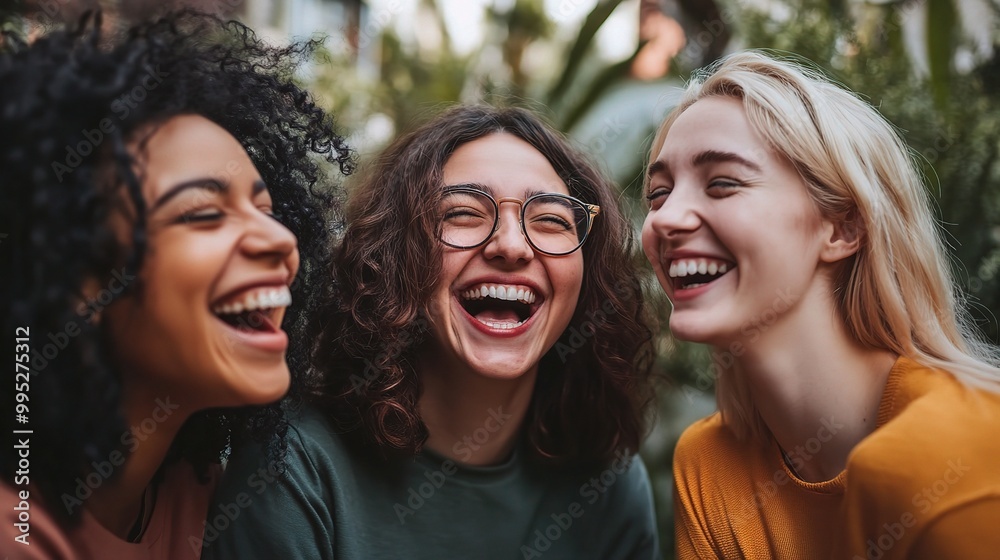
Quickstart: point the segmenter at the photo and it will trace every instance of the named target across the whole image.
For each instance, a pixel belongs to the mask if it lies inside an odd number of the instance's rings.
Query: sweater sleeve
[[[333,560],[333,504],[323,474],[314,464],[300,432],[291,427],[288,433],[288,451],[283,460],[268,465],[261,448],[249,448],[231,458],[207,519],[202,559],[207,560],[252,559],[315,560]]]

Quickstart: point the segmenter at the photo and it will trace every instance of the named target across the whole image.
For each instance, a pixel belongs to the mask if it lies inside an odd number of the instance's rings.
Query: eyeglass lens
[[[534,247],[543,252],[557,254],[572,252],[582,244],[587,232],[588,211],[581,203],[564,197],[552,195],[542,195],[532,199],[523,206],[523,230]],[[486,241],[492,233],[497,219],[495,202],[486,194],[473,191],[454,191],[445,194],[442,204],[442,222],[441,237],[444,242],[456,247],[475,247]]]

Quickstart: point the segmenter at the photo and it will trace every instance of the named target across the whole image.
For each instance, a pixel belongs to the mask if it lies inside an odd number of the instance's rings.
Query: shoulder
[[[571,501],[565,512],[574,518],[580,518],[587,533],[598,539],[590,545],[599,548],[605,544],[597,535],[615,535],[614,557],[643,558],[659,558],[659,541],[652,487],[645,464],[639,455],[629,455],[627,450],[618,453],[612,462],[599,472],[593,473],[576,488],[566,489],[572,498],[559,500],[561,504]],[[610,557],[611,551],[605,551],[603,557]]]
[[[263,493],[267,487],[276,482],[283,484],[294,483],[303,491],[310,487],[319,488],[329,474],[336,457],[344,453],[343,444],[330,423],[319,411],[311,407],[306,407],[289,415],[289,427],[286,434],[284,453],[270,457],[265,446],[257,443],[246,443],[236,448],[227,464],[222,484],[224,488],[231,489],[235,486],[252,489],[257,493]]]
[[[691,424],[682,433],[678,441],[676,453],[690,454],[703,448],[704,444],[712,444],[723,442],[727,439],[728,430],[723,426],[720,413],[716,412]]]
[[[1000,460],[1000,395],[966,387],[949,373],[901,359],[890,378],[880,411],[879,428],[857,445],[848,458],[845,508],[859,551],[866,538],[877,538],[887,531],[886,527],[901,527],[906,529],[896,540],[906,542],[905,549],[923,534],[937,526],[946,529],[953,526],[947,519],[983,518],[977,513],[986,508],[996,512],[1000,490],[1000,478],[995,467]],[[976,534],[973,522],[962,522],[966,536]]]
[[[675,535],[679,558],[709,558],[719,556],[721,550],[736,550],[740,527],[746,526],[755,520],[759,524],[763,515],[767,515],[769,510],[760,505],[769,488],[776,490],[790,480],[784,474],[777,452],[770,442],[740,441],[723,422],[718,412],[693,424],[683,432],[676,447],[673,462]],[[769,501],[768,506],[775,505],[778,501]]]
[[[289,427],[287,434],[287,440],[290,448],[297,448],[312,452],[321,452],[328,449],[340,447],[341,443],[340,435],[328,418],[321,410],[316,407],[308,405],[288,415]]]
[[[604,470],[584,484],[584,488],[593,487],[601,486],[605,487],[615,503],[623,507],[628,511],[641,511],[652,505],[652,489],[647,469],[642,459],[638,454],[632,455],[626,450],[618,453],[614,461]],[[582,489],[580,495],[585,495]]]
[[[714,468],[719,465],[727,464],[726,461],[743,458],[752,448],[749,443],[739,441],[729,428],[725,426],[720,413],[716,413],[695,422],[685,429],[679,439],[674,452],[674,474],[694,472],[706,468]]]
[[[847,461],[852,485],[872,477],[882,484],[882,479],[890,477],[912,484],[930,484],[952,472],[976,474],[971,469],[972,465],[995,465],[1000,459],[1000,438],[995,437],[1000,430],[1000,395],[967,387],[947,372],[921,366],[909,360],[901,360],[898,373],[890,378],[879,414],[879,427],[855,447]],[[1000,477],[989,474],[986,478],[1000,483]],[[963,464],[971,465],[967,471]]]
[[[915,560],[946,558],[962,558],[966,560],[979,560],[994,559],[1000,547],[1000,531],[997,531],[997,521],[1000,517],[1000,493],[967,502],[944,512],[921,532],[914,544],[913,549]]]
[[[290,416],[291,423],[286,435],[287,448],[283,454],[271,457],[263,445],[247,443],[234,450],[214,498],[205,530],[203,558],[258,557],[307,557],[306,551],[322,551],[331,547],[335,501],[337,441],[336,435],[319,412],[307,409]]]

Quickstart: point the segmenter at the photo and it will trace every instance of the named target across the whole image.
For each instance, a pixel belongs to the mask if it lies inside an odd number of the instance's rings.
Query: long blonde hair
[[[981,340],[966,310],[965,297],[954,281],[945,245],[932,212],[922,175],[911,152],[893,126],[865,101],[810,68],[757,51],[730,54],[695,77],[679,103],[658,129],[652,148],[652,159],[660,153],[668,130],[679,115],[698,100],[715,95],[741,99],[750,124],[775,152],[784,156],[796,168],[818,208],[826,218],[850,221],[864,237],[857,253],[844,267],[838,279],[837,303],[849,331],[865,346],[888,350],[925,365],[946,370],[970,386],[1000,392],[997,348]],[[739,438],[765,438],[768,432],[751,399],[746,380],[722,371],[717,380],[717,402],[725,422]]]

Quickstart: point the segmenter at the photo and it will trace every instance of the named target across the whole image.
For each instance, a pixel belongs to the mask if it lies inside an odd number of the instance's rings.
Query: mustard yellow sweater
[[[776,443],[738,442],[717,413],[694,424],[683,433],[674,457],[676,538],[679,558],[819,559],[824,558],[873,560],[949,558],[969,560],[1000,559],[1000,394],[968,390],[947,372],[927,368],[901,357],[892,368],[880,405],[877,429],[850,452],[845,470],[832,480],[815,483],[801,481],[788,466]],[[787,452],[792,467],[811,458],[838,428],[837,420],[825,419],[816,437]]]

